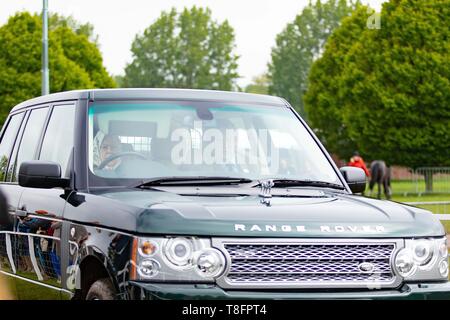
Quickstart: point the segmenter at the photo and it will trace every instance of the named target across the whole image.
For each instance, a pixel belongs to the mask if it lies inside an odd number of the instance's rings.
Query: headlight
[[[196,270],[202,277],[206,278],[215,277],[221,274],[223,270],[225,265],[225,261],[223,256],[221,252],[215,249],[207,249],[200,252],[197,256],[195,260],[195,266]]]
[[[440,262],[439,267],[439,271],[442,277],[447,278],[449,273],[448,266],[448,262],[443,260],[443,261]]]
[[[225,269],[225,258],[219,250],[211,247],[211,240],[192,237],[172,237],[164,238],[135,238],[133,245],[131,264],[132,264],[130,278],[134,280],[158,280],[194,282],[213,282],[216,278],[222,274]]]
[[[164,253],[167,259],[173,264],[177,266],[182,267],[188,266],[191,264],[193,251],[193,245],[192,241],[191,241],[186,238],[170,238],[166,243],[164,249]]]
[[[140,276],[144,278],[152,278],[156,276],[159,273],[160,269],[160,264],[155,260],[151,259],[147,259],[140,262],[137,270]]]
[[[417,266],[414,261],[413,257],[413,253],[408,249],[402,249],[397,255],[395,261],[395,266],[397,269],[400,275],[404,277],[408,277],[409,276],[415,272]]]
[[[397,254],[394,261],[395,268],[398,274],[408,281],[431,280],[442,280],[447,279],[448,275],[447,249],[446,238],[440,238],[436,239],[427,239],[405,240],[405,248],[401,249]]]
[[[418,240],[414,245],[413,251],[413,255],[415,262],[419,265],[426,265],[432,259],[433,255],[433,242],[428,240]]]
[[[443,258],[445,258],[449,255],[448,254],[447,242],[445,241],[446,242],[442,242],[439,246],[439,256]]]

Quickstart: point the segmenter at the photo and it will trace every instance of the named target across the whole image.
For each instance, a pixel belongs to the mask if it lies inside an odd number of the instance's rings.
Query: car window
[[[96,177],[91,180],[106,183],[105,179],[142,179],[173,176],[224,176],[243,177],[255,180],[270,178],[310,180],[339,183],[337,175],[315,141],[291,110],[276,106],[239,104],[197,101],[154,102],[120,103],[92,103],[89,108],[89,168]]]
[[[23,136],[21,140],[17,156],[14,165],[12,172],[13,172],[11,179],[12,183],[17,181],[18,173],[20,166],[22,162],[31,160],[35,159],[35,154],[45,121],[48,112],[48,108],[40,108],[32,110],[27,122],[26,125]]]
[[[62,174],[65,175],[71,152],[73,147],[74,127],[75,105],[62,105],[60,106],[55,106],[52,112],[49,123],[46,130],[39,158],[41,160],[52,161],[60,164],[61,166]]]
[[[11,117],[7,125],[0,143],[0,181],[4,181],[8,164],[13,146],[16,139],[19,128],[24,115],[24,113],[20,113],[15,115]]]

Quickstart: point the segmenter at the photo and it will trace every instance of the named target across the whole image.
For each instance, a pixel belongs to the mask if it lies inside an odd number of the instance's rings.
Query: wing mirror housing
[[[46,189],[55,188],[66,188],[70,186],[70,179],[64,178],[61,177],[61,168],[59,164],[54,162],[37,160],[36,160],[22,162],[19,169],[19,175],[18,179],[19,185],[23,187],[36,188],[42,188]]]
[[[366,176],[364,170],[360,168],[348,166],[346,166],[339,169],[350,188],[353,193],[361,193],[365,191],[366,185]]]

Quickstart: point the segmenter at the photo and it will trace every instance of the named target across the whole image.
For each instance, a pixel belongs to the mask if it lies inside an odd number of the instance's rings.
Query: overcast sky
[[[126,64],[131,61],[131,44],[136,34],[141,34],[143,30],[156,20],[162,11],[175,7],[179,9],[196,5],[211,8],[213,19],[221,22],[227,19],[235,30],[236,53],[240,56],[239,63],[239,73],[242,78],[237,82],[242,86],[248,84],[252,78],[266,71],[271,49],[274,45],[276,35],[281,32],[287,23],[292,21],[295,17],[310,0],[124,0],[49,0],[49,11],[67,15],[71,15],[80,22],[89,22],[94,25],[94,31],[99,37],[100,48],[102,52],[105,66],[109,72],[115,75],[123,74]],[[40,12],[42,8],[42,0],[0,0],[0,25],[4,24],[11,15],[18,11]],[[363,0],[362,2],[379,11],[384,0]]]

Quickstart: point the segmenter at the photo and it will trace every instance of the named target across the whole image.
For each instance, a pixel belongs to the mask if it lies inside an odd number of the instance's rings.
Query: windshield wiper
[[[236,184],[251,183],[253,180],[246,178],[233,177],[197,176],[175,176],[171,177],[162,177],[145,180],[131,186],[135,188],[140,188],[152,186],[174,186],[197,185],[225,185]]]
[[[345,187],[339,184],[332,183],[323,181],[307,180],[285,179],[261,179],[264,180],[272,180],[274,184],[274,187],[287,187],[302,186],[323,187],[336,189],[345,190]],[[260,183],[258,183],[258,184],[254,186],[260,186]]]

